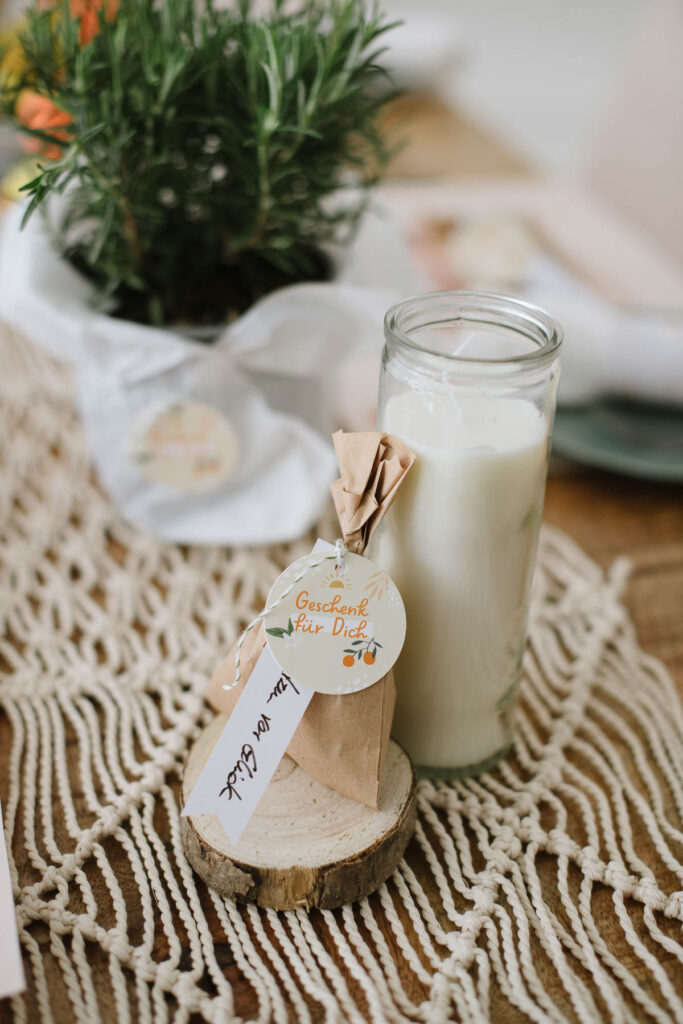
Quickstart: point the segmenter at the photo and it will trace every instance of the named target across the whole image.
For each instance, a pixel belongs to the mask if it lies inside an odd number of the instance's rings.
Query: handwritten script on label
[[[251,779],[257,773],[258,766],[254,747],[249,743],[245,743],[235,764],[228,774],[226,783],[218,796],[222,796],[226,791],[229,799],[235,798],[242,800],[235,785],[245,777]],[[289,686],[298,696],[300,692],[289,676],[282,672],[280,677],[267,698],[266,704],[284,694]],[[260,743],[262,736],[270,731],[271,718],[266,713],[261,713],[252,732],[256,742]]]
[[[257,771],[256,759],[253,748],[250,744],[244,744],[240,752],[240,756],[231,770],[228,774],[226,783],[218,795],[222,797],[224,793],[228,792],[228,799],[236,798],[242,800],[236,787],[236,782],[241,782],[243,777],[246,776],[251,779]]]
[[[236,844],[277,767],[313,695],[313,691],[297,684],[281,669],[266,645],[217,743],[192,791],[182,815],[217,813],[229,839]]]
[[[288,675],[283,673],[268,698],[268,702],[285,692],[288,685],[292,687],[295,693],[299,694],[299,690]]]

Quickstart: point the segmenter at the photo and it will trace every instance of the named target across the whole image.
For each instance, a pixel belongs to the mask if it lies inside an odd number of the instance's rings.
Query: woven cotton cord
[[[222,685],[223,690],[230,690],[237,686],[241,678],[241,650],[247,634],[269,614],[279,606],[295,587],[299,583],[313,570],[326,561],[333,560],[343,568],[344,564],[344,558],[347,553],[347,549],[342,539],[337,539],[335,543],[335,550],[322,555],[312,562],[308,563],[299,575],[295,577],[273,604],[263,609],[249,624],[242,633],[239,639],[236,650],[236,668],[234,682]]]
[[[205,888],[189,866],[182,844],[177,791],[182,762],[205,717],[203,693],[218,650],[228,647],[254,615],[253,593],[273,575],[273,558],[293,562],[303,547],[236,549],[165,544],[123,522],[94,480],[66,371],[0,329],[0,601],[5,629],[0,634],[0,782],[9,859],[28,986],[0,1015],[21,1024],[53,1024],[57,1017],[88,1024],[108,1014],[123,1024],[201,1021],[207,1024],[305,1024],[324,1019],[327,1024],[477,1024],[519,1016],[536,1024],[683,1023],[679,921],[683,919],[680,817],[683,813],[683,707],[664,665],[641,650],[611,572],[609,577],[566,537],[544,524],[513,755],[490,774],[454,783],[419,783],[417,840],[393,877],[373,897],[340,912],[250,910]],[[333,556],[331,549],[307,554],[306,563]],[[318,533],[334,534],[331,508]]]

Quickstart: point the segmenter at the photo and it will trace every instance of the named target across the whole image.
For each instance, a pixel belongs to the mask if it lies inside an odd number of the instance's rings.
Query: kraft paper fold
[[[341,476],[331,486],[331,492],[346,545],[350,551],[362,554],[375,530],[393,502],[399,487],[416,459],[409,448],[392,435],[380,432],[346,433],[340,430],[332,436]]]
[[[315,693],[286,752],[316,780],[353,799],[374,808],[378,807],[383,769],[390,736],[396,695],[393,675],[391,671],[376,683],[357,693],[342,695]],[[394,500],[398,489],[415,460],[415,454],[394,436],[382,432],[350,433],[338,431],[333,436],[341,477],[330,486],[346,546],[354,553],[362,554],[374,531]],[[211,678],[206,698],[217,712],[231,714],[266,643],[265,629],[262,622],[246,635],[241,651],[241,679],[239,685],[227,691],[222,686],[234,682],[236,671],[236,644]]]

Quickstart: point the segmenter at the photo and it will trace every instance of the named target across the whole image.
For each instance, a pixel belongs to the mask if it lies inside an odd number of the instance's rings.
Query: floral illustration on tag
[[[369,596],[381,599],[386,595],[391,581],[387,574],[381,570],[371,575],[365,588],[365,592],[369,594]]]
[[[290,636],[293,634],[294,628],[291,617],[286,628],[278,627],[272,627],[267,629],[266,631],[269,635],[278,636],[276,637]]]
[[[290,617],[287,627],[272,627],[265,630],[267,634],[283,639],[286,647],[292,649],[296,647],[302,638],[295,633],[294,626]]]

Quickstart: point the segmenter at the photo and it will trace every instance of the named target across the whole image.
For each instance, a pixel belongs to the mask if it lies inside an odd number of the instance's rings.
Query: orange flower
[[[69,134],[64,128],[72,123],[71,115],[60,108],[49,98],[29,89],[23,89],[18,96],[15,111],[18,120],[29,129],[42,131],[56,139],[68,140]],[[36,137],[24,140],[24,146],[28,152],[40,152],[48,159],[59,159],[63,150],[57,145],[46,144]]]
[[[70,0],[70,8],[73,18],[80,18],[80,27],[79,38],[81,45],[87,45],[99,31],[100,24],[99,11],[104,7],[106,20],[113,20],[118,10],[118,0]]]

